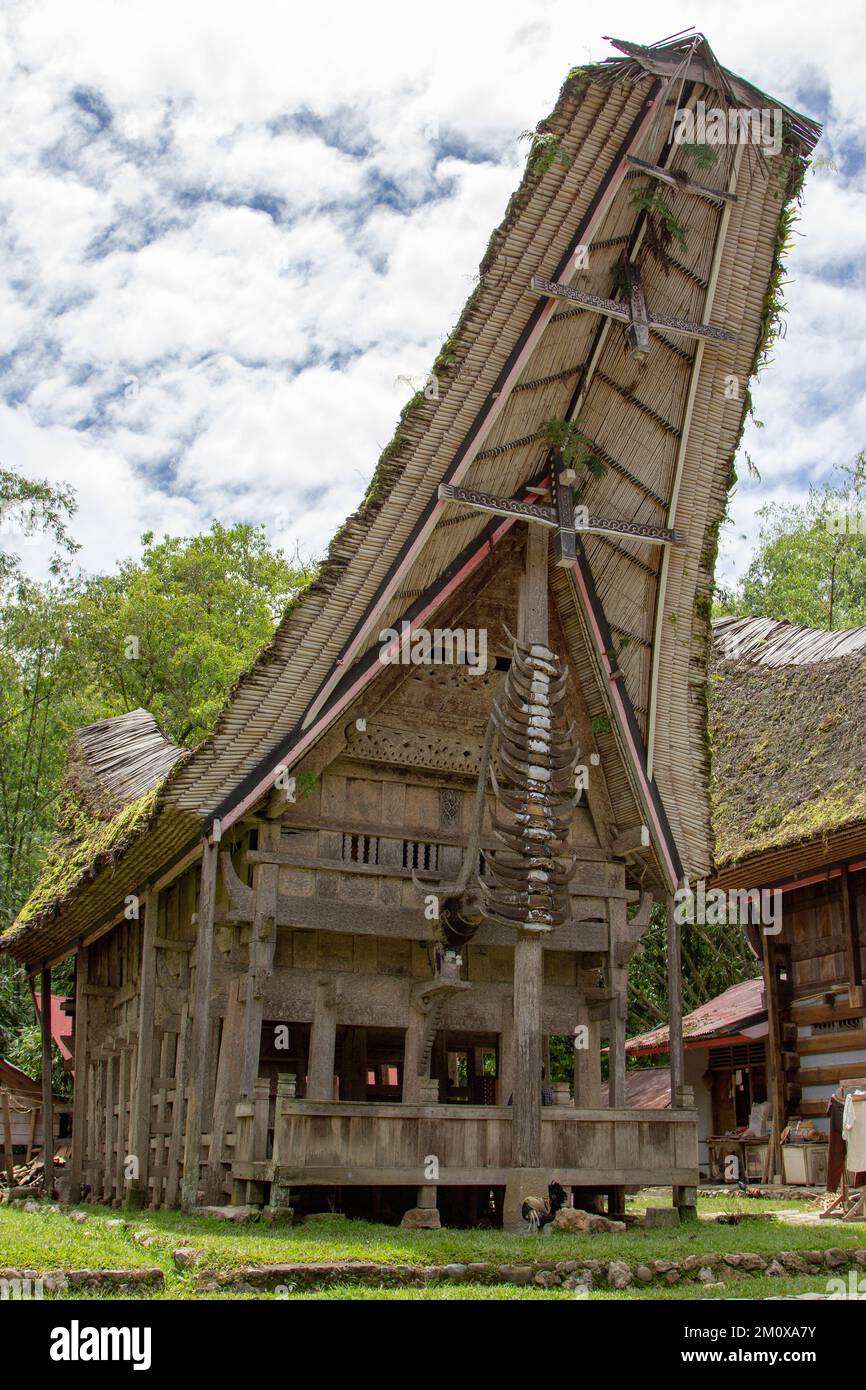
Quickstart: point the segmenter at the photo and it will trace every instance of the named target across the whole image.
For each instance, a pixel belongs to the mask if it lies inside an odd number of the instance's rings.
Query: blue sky
[[[777,0],[706,4],[686,15],[670,4],[614,3],[599,9],[556,0],[414,6],[375,0],[369,4],[235,3],[11,0],[3,12],[0,189],[0,458],[27,473],[73,484],[80,499],[75,525],[86,569],[106,568],[136,550],[143,530],[192,533],[218,520],[263,522],[275,542],[315,556],[359,499],[408,393],[406,378],[421,382],[469,292],[486,242],[519,178],[527,147],[517,137],[549,111],[569,66],[609,55],[602,31],[650,43],[695,21],[724,63],[780,99],[827,122],[818,154],[832,165],[810,174],[790,265],[788,334],[753,394],[762,429],[748,427],[743,443],[761,471],[761,484],[742,478],[721,552],[720,576],[729,579],[747,566],[762,502],[797,498],[866,445],[863,381],[866,356],[866,92],[857,55],[865,50],[866,10],[855,3],[828,3],[816,17]],[[42,572],[47,556],[38,542],[22,552],[33,572]]]

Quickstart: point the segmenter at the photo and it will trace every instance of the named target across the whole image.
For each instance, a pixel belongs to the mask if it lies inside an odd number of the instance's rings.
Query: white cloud
[[[89,0],[85,8],[57,0],[21,0],[7,8],[0,43],[6,79],[0,94],[0,247],[0,355],[11,353],[0,420],[0,457],[28,471],[73,483],[82,503],[75,525],[89,569],[107,567],[134,548],[143,529],[196,531],[213,518],[261,520],[307,552],[318,551],[359,499],[408,391],[397,377],[422,378],[469,292],[478,261],[516,183],[525,151],[516,138],[550,109],[569,66],[607,55],[597,10],[580,13],[566,0],[505,0],[409,7],[395,0],[310,7],[259,0]],[[832,117],[824,146],[841,170],[811,177],[791,263],[790,332],[753,395],[765,428],[745,435],[765,481],[741,484],[733,505],[735,538],[722,546],[726,575],[743,571],[755,533],[754,508],[769,496],[795,496],[864,443],[866,172],[846,162],[863,141],[866,95],[855,57],[866,37],[866,13],[846,3],[844,21],[825,7],[819,29],[809,15],[781,5],[710,0],[701,18],[721,60],[785,101],[827,100]],[[649,42],[681,27],[677,7],[627,1],[604,11],[607,31]],[[37,568],[46,558],[36,547],[27,557]]]

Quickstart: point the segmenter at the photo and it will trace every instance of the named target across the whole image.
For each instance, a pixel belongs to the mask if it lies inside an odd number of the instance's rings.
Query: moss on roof
[[[716,864],[721,869],[755,854],[812,840],[866,821],[866,783],[863,775],[866,758],[866,661],[860,655],[801,665],[768,666],[743,659],[716,661],[711,671],[709,696],[712,766],[710,787]]]
[[[2,934],[3,945],[7,945],[36,918],[45,917],[60,906],[70,893],[84,881],[95,876],[102,867],[121,856],[133,841],[151,825],[159,800],[161,782],[106,820],[95,816],[69,794],[65,798],[62,813],[63,827],[49,851],[39,880],[13,923]]]

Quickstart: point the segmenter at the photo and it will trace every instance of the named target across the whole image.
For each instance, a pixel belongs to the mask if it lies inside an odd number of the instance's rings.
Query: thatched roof
[[[713,167],[699,170],[700,183],[729,197],[697,196],[660,184],[687,245],[675,244],[667,266],[646,252],[647,216],[633,201],[646,179],[626,154],[697,179],[688,146],[669,143],[674,104],[770,101],[718,66],[706,41],[698,37],[649,49],[616,43],[626,57],[571,71],[531,153],[526,172],[481,263],[478,284],[434,365],[439,399],[416,395],[404,410],[360,508],[335,535],[317,581],[295,601],[263,655],[232,691],[213,735],[169,776],[149,849],[129,851],[111,889],[95,885],[92,901],[67,903],[63,923],[46,920],[12,942],[17,953],[53,950],[110,905],[125,883],[153,870],[156,856],[176,858],[218,819],[224,832],[269,793],[278,766],[296,766],[340,716],[344,718],[383,669],[376,658],[379,631],[408,619],[423,623],[463,579],[483,563],[510,526],[440,502],[439,483],[513,496],[550,467],[544,422],[572,417],[593,441],[605,475],[591,478],[583,498],[592,513],[681,531],[686,546],[667,552],[639,540],[584,534],[577,570],[551,569],[551,583],[569,649],[566,655],[588,702],[617,827],[648,823],[654,837],[646,882],[669,887],[683,865],[693,875],[709,865],[705,681],[715,543],[748,401],[746,387],[775,326],[789,201],[797,192],[820,127],[803,117],[787,117],[784,151],[774,159],[735,145],[719,146]],[[703,351],[692,340],[654,329],[650,355],[639,365],[625,351],[620,326],[530,290],[535,274],[602,296],[617,295],[622,254],[640,259],[647,302],[656,312],[727,328],[737,339]],[[742,385],[739,400],[725,390],[732,374]],[[590,249],[587,269],[575,267],[584,246]]]
[[[33,925],[53,918],[65,902],[119,858],[153,821],[159,805],[159,789],[169,772],[186,754],[163,735],[150,712],[139,709],[77,729],[73,737],[60,798],[58,834],[39,880],[9,932],[4,934],[4,944],[13,944],[31,933]]]
[[[780,872],[795,849],[798,869],[832,856],[830,845],[841,833],[866,835],[866,627],[828,633],[760,618],[724,619],[715,622],[709,693],[712,746],[712,799],[716,867],[723,872],[775,853]],[[772,880],[761,872],[754,885]],[[802,848],[811,842],[812,850],[807,859]]]

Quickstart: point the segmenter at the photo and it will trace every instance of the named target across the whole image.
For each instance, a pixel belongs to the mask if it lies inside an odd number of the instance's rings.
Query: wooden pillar
[[[73,1055],[74,1077],[72,1131],[72,1150],[70,1168],[70,1202],[80,1201],[82,1195],[84,1158],[88,1145],[88,1000],[87,989],[89,969],[89,947],[81,945],[78,950],[75,963],[75,999]]]
[[[578,971],[578,992],[577,1023],[587,1028],[587,1046],[574,1048],[574,1108],[596,1109],[601,1107],[601,1073],[600,1066],[601,1052],[600,1023],[589,1019],[589,1003],[586,991],[591,988],[596,972],[592,971]]]
[[[55,1149],[53,1119],[51,1007],[51,969],[44,964],[41,973],[41,1001],[40,1016],[42,1036],[42,1106],[45,1195],[51,1198],[54,1194],[54,1153]]]
[[[418,1070],[428,1016],[411,1003],[408,1011],[407,1024],[404,1036],[404,1050],[401,1100],[402,1104],[417,1104],[420,1098],[421,1080]],[[312,1040],[311,1042],[311,1061],[312,1059]]]
[[[0,1091],[2,1102],[4,1133],[5,1164],[7,1172],[8,1184],[10,1188],[14,1185],[14,1170],[13,1143],[9,1091],[7,1087],[2,1087]]]
[[[150,1160],[151,1101],[152,1097],[153,1067],[154,1017],[156,988],[156,941],[159,912],[159,893],[149,889],[144,900],[144,920],[142,930],[142,949],[139,988],[138,1039],[134,1085],[132,1096],[131,1137],[130,1153],[138,1163],[138,1177],[128,1185],[127,1199],[131,1206],[140,1207],[147,1203]]]
[[[213,1204],[221,1201],[223,1180],[222,1165],[227,1130],[240,1094],[240,1080],[243,1061],[244,1025],[246,1014],[246,992],[252,987],[248,978],[238,976],[229,983],[220,1046],[211,1127],[211,1141],[208,1158],[206,1194],[208,1203]]]
[[[608,903],[609,923],[609,953],[607,971],[607,981],[610,994],[609,1014],[608,1103],[610,1108],[625,1108],[627,1011],[628,967],[620,964],[627,941],[627,905],[622,899],[610,899]]]
[[[786,1124],[787,1112],[784,1070],[782,1052],[780,1007],[777,968],[773,938],[762,931],[765,996],[768,1027],[768,1042],[767,1055],[769,1075],[769,1091],[773,1107],[772,1128],[771,1132],[769,1176],[771,1180],[780,1180],[783,1171],[780,1136]]]
[[[858,908],[857,898],[847,865],[843,865],[841,871],[840,895],[842,926],[845,943],[845,956],[849,1003],[852,1008],[863,1007],[866,1002],[866,994],[864,990]]]
[[[308,1071],[307,1100],[333,1101],[337,1015],[337,995],[335,982],[331,979],[322,979],[317,982],[316,988],[313,1023],[311,1028]]]
[[[669,1049],[671,1080],[671,1108],[681,1108],[683,1103],[684,1067],[683,1033],[682,1028],[682,972],[680,927],[675,916],[674,898],[669,895],[666,899],[666,933],[669,1033]]]
[[[187,1212],[197,1204],[200,1175],[203,1091],[203,1082],[207,1066],[207,1052],[210,1029],[210,1002],[214,938],[214,919],[218,846],[205,840],[201,862],[196,951],[196,972],[191,1033],[183,1172],[181,1184],[181,1206]]]
[[[247,991],[243,1031],[243,1046],[240,1085],[241,1098],[252,1099],[260,1061],[264,979],[272,973],[276,941],[276,913],[279,867],[276,863],[256,864],[254,875],[254,915],[250,938],[250,960],[247,978]],[[259,847],[262,851],[279,850],[281,841],[281,820],[264,822],[259,831]]]
[[[542,937],[540,933],[520,930],[515,944],[514,961],[514,1027],[515,1075],[512,1128],[512,1166],[519,1168],[535,1168],[541,1165],[542,1010],[543,971]],[[520,627],[522,640],[528,644],[548,644],[548,540],[546,530],[530,524],[527,529],[526,546],[526,567],[521,593]]]

